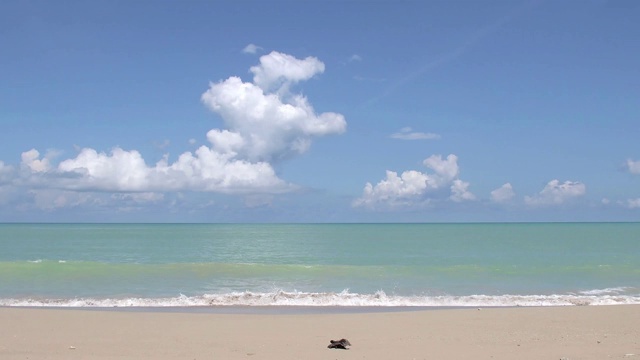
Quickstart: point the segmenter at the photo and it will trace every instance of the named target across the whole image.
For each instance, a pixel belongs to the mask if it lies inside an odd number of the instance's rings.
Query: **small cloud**
[[[162,141],[156,141],[155,140],[154,145],[157,149],[162,150],[166,149],[170,144],[170,140],[166,139]]]
[[[441,136],[439,134],[431,133],[415,132],[409,127],[405,127],[398,132],[390,135],[391,138],[401,140],[429,140],[440,139]]]
[[[350,58],[349,56],[348,62],[353,62],[358,61],[358,62],[362,61],[362,57],[356,54],[353,54]]]
[[[30,150],[22,153],[21,156],[21,165],[23,169],[28,169],[33,172],[41,173],[49,171],[51,168],[50,157],[46,156],[40,160],[40,153],[35,148]]]
[[[455,202],[470,201],[477,199],[474,194],[468,191],[468,188],[470,184],[469,182],[465,182],[459,179],[453,181],[450,189],[451,193],[450,199]]]
[[[256,54],[258,51],[263,49],[263,48],[254,44],[250,44],[243,48],[242,52],[246,54]]]
[[[509,183],[505,183],[499,188],[491,191],[491,201],[495,203],[505,203],[511,201],[515,197],[515,193],[511,184]]]
[[[628,199],[626,205],[629,209],[636,209],[640,208],[640,198],[635,198],[637,199]]]
[[[303,59],[298,59],[293,56],[275,51],[270,52],[272,53],[260,57],[260,65],[253,66],[249,69],[254,75],[253,81],[252,85],[256,85],[266,93],[274,89],[287,90],[289,85],[302,81],[309,80],[317,74],[323,73],[325,69],[324,63],[315,57],[310,56]]]
[[[577,182],[566,181],[562,183],[555,179],[549,182],[548,182],[544,189],[538,194],[533,196],[525,196],[525,204],[532,206],[560,205],[573,198],[583,196],[586,192],[586,187],[583,183]]]
[[[632,174],[640,174],[640,161],[636,161],[629,159],[627,161],[627,167],[628,171]]]
[[[193,138],[192,138],[188,140],[188,143],[191,145],[195,145],[197,142],[197,140]]]
[[[452,154],[443,159],[441,155],[434,155],[424,160],[423,164],[433,172],[425,173],[413,170],[404,171],[400,175],[396,172],[387,170],[386,177],[375,185],[366,182],[362,196],[353,202],[353,207],[378,208],[405,208],[418,207],[430,204],[434,200],[443,200],[442,193],[448,188],[450,192],[448,199],[455,202],[475,200],[475,195],[468,191],[469,183],[458,179],[459,169],[456,155]]]

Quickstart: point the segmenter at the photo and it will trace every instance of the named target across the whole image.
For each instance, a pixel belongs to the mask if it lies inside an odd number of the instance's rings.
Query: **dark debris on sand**
[[[330,340],[330,344],[328,346],[329,349],[340,349],[349,350],[348,346],[351,346],[351,343],[346,339],[343,338],[339,340]]]

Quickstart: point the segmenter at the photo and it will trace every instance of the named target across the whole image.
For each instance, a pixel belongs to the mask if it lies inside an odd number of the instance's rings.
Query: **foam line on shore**
[[[198,296],[179,295],[175,297],[155,298],[132,297],[124,298],[83,298],[49,299],[30,298],[16,299],[0,299],[0,306],[47,307],[185,307],[208,306],[304,306],[308,307],[321,306],[384,307],[502,307],[525,306],[555,306],[640,304],[640,295],[620,294],[615,289],[589,290],[576,294],[528,295],[478,295],[456,296],[407,296],[389,295],[382,291],[371,294],[352,293],[347,290],[338,293],[330,292],[317,293],[307,292],[289,292],[281,290],[270,292],[236,292],[224,294],[209,294]]]

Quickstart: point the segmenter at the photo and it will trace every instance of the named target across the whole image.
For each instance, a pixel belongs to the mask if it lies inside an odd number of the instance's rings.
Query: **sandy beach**
[[[640,359],[640,305],[613,306],[459,309],[389,312],[329,314],[221,314],[187,312],[113,311],[78,309],[50,309],[0,308],[0,359],[17,359],[324,359]],[[347,338],[353,345],[349,350],[328,350],[329,339]]]

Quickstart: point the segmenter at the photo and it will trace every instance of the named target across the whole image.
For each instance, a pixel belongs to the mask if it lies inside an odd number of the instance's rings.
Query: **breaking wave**
[[[598,289],[583,291],[580,292],[580,294],[585,295],[601,295],[618,294],[623,293],[627,291],[633,289],[629,287],[611,287],[613,288]]]
[[[242,306],[310,306],[393,307],[502,307],[525,306],[570,306],[640,304],[640,295],[624,295],[616,294],[618,289],[605,289],[598,291],[586,291],[580,294],[558,295],[501,295],[431,296],[404,296],[388,295],[381,290],[372,294],[351,293],[347,290],[338,293],[332,292],[317,293],[311,292],[289,292],[280,290],[272,292],[235,292],[223,294],[209,294],[197,296],[189,296],[183,295],[167,298],[105,298],[39,299],[35,298],[19,299],[0,299],[0,306],[41,307],[203,307]]]

